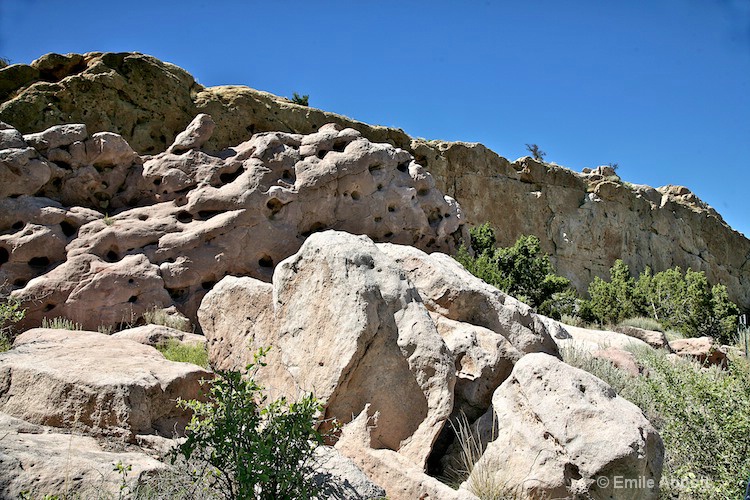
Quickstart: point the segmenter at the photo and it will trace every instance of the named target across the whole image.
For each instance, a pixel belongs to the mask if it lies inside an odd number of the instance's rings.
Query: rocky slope
[[[27,311],[21,327],[39,326],[43,317],[64,316],[89,329],[136,323],[151,308],[175,307],[193,321],[202,297],[225,275],[249,276],[269,280],[276,264],[296,251],[310,234],[329,228],[368,235],[377,240],[412,245],[430,251],[454,251],[467,231],[457,202],[436,190],[434,180],[407,152],[387,144],[372,143],[355,130],[329,123],[313,134],[259,133],[237,146],[212,155],[198,149],[210,138],[215,126],[209,115],[198,115],[164,154],[139,157],[121,136],[108,132],[89,135],[84,124],[56,126],[40,133],[24,135],[0,122],[0,271],[0,283],[8,283]]]
[[[656,272],[675,265],[704,271],[712,282],[725,282],[733,300],[750,310],[750,240],[728,227],[719,215],[684,187],[668,186],[659,189],[625,183],[605,169],[583,175],[555,165],[538,163],[528,158],[510,162],[479,144],[416,140],[397,129],[372,126],[334,114],[294,104],[285,99],[245,87],[231,86],[204,88],[182,69],[141,54],[92,53],[83,55],[47,55],[29,65],[14,65],[0,71],[0,118],[24,133],[39,132],[53,125],[75,122],[86,124],[89,133],[107,131],[119,133],[140,153],[161,153],[200,111],[210,114],[218,126],[205,148],[216,151],[238,144],[255,132],[276,131],[309,135],[327,122],[354,129],[373,142],[386,142],[410,152],[434,176],[436,188],[459,201],[470,224],[489,221],[497,228],[499,244],[509,245],[521,234],[535,234],[541,239],[544,250],[550,253],[560,273],[569,277],[582,292],[593,276],[603,276],[616,258],[623,258],[636,273],[650,265]]]

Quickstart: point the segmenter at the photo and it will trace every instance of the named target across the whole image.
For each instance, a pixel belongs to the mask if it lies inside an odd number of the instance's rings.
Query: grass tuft
[[[191,363],[205,368],[209,368],[208,354],[205,345],[201,343],[182,343],[173,339],[169,339],[166,343],[158,345],[156,348],[163,354],[165,358],[171,361]]]

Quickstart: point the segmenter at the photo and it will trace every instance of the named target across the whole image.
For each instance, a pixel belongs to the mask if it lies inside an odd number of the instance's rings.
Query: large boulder
[[[551,356],[539,353],[527,355],[517,362],[511,375],[495,392],[488,420],[494,420],[494,437],[475,466],[466,484],[470,490],[473,485],[493,488],[500,494],[534,498],[591,498],[596,499],[657,498],[664,454],[662,441],[653,427],[637,407],[619,396],[605,383],[587,372],[572,367]],[[636,487],[623,489],[616,486],[627,480]]]
[[[649,330],[625,325],[615,326],[614,331],[642,340],[654,348],[661,349],[671,350],[666,334],[662,332]]]
[[[212,377],[211,373],[194,365],[168,361],[155,349],[130,340],[113,338],[97,332],[39,329],[34,329],[21,334],[15,341],[11,350],[0,355],[0,411],[32,423],[80,431],[97,436],[112,436],[133,442],[137,435],[154,434],[169,437],[182,432],[190,419],[190,412],[175,405],[176,398],[193,399],[204,397],[200,381]]]
[[[273,289],[262,283],[229,278],[206,296],[199,311],[199,320],[208,340],[209,352],[216,365],[240,369],[250,360],[254,350],[261,346],[273,346],[267,367],[257,373],[262,384],[283,392],[313,391],[325,406],[324,416],[346,423],[365,411],[368,416],[378,415],[379,426],[371,431],[370,447],[395,450],[418,467],[424,467],[433,443],[451,412],[453,404],[454,364],[451,355],[436,329],[416,290],[395,262],[382,252],[368,238],[339,232],[328,231],[311,235],[295,255],[281,262],[274,273]],[[221,346],[231,342],[232,350]]]
[[[726,367],[728,362],[726,349],[716,343],[713,338],[705,336],[704,337],[676,339],[671,341],[669,344],[675,355],[693,360],[705,366],[712,365],[722,367]]]

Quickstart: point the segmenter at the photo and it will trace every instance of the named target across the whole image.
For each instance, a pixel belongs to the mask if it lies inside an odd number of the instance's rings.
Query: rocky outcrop
[[[692,338],[676,339],[670,342],[670,346],[675,355],[681,357],[693,360],[704,366],[713,365],[725,368],[728,363],[727,352],[725,348],[715,343],[714,339],[710,337],[700,337],[698,338]]]
[[[200,299],[225,275],[232,274],[270,280],[274,265],[295,252],[310,234],[331,227],[350,232],[366,234],[377,240],[413,245],[429,251],[453,251],[467,234],[458,204],[435,189],[434,180],[407,152],[387,144],[373,144],[358,132],[331,124],[310,135],[279,133],[258,134],[236,147],[211,156],[199,150],[215,127],[210,116],[199,114],[167,152],[151,157],[139,157],[119,135],[101,132],[89,137],[85,125],[57,126],[37,134],[23,136],[17,147],[0,150],[0,189],[10,190],[0,201],[0,283],[8,282],[28,310],[22,326],[38,326],[43,316],[64,316],[94,331],[100,326],[133,325],[150,309],[174,306],[194,322]]]
[[[141,480],[156,471],[164,469],[166,465],[138,449],[116,449],[89,436],[61,432],[56,428],[32,424],[0,412],[0,498],[7,499],[64,496],[76,498],[115,498],[120,494],[133,491]],[[115,467],[118,463],[130,468],[125,476],[119,473]]]
[[[624,325],[614,327],[614,331],[642,340],[654,348],[661,349],[671,350],[667,337],[663,332],[655,331]]]
[[[664,451],[661,439],[637,407],[617,395],[613,389],[597,378],[545,354],[529,354],[517,362],[511,375],[494,393],[491,412],[496,425],[494,438],[472,471],[466,486],[490,488],[510,496],[524,498],[589,498],[598,499],[621,498],[657,498]],[[627,479],[637,486],[626,491],[618,491],[617,482]]]
[[[137,435],[155,434],[170,438],[183,431],[190,418],[190,412],[175,406],[175,398],[198,399],[203,398],[200,380],[212,378],[212,374],[194,365],[168,361],[155,349],[130,340],[113,338],[96,332],[36,329],[24,333],[15,340],[13,349],[0,355],[0,411],[31,423],[80,431],[90,435],[118,437],[126,441],[135,441]]]
[[[28,65],[12,65],[0,71],[0,118],[26,133],[40,132],[54,125],[75,122],[86,124],[89,133],[109,131],[123,135],[137,152],[145,153],[163,152],[198,113],[210,113],[217,128],[204,147],[215,152],[239,143],[255,132],[274,131],[309,134],[328,122],[356,130],[373,142],[389,143],[413,153],[418,162],[434,175],[436,188],[460,201],[469,222],[476,224],[489,220],[497,230],[499,245],[511,245],[521,233],[539,236],[544,251],[550,253],[558,271],[571,279],[582,293],[594,276],[605,277],[614,260],[621,257],[635,273],[649,266],[656,272],[677,265],[705,271],[711,283],[726,283],[731,298],[750,310],[750,240],[728,227],[721,217],[686,188],[674,185],[656,189],[625,183],[607,166],[580,174],[554,164],[542,164],[525,157],[512,163],[479,144],[413,140],[400,130],[373,126],[297,104],[280,97],[240,86],[202,87],[184,70],[142,54],[112,54],[92,53],[84,55],[47,55]],[[40,166],[25,182],[43,183],[46,167]],[[38,158],[30,156],[17,160],[32,163]],[[8,141],[19,140],[11,131]],[[33,167],[23,166],[28,175]]]

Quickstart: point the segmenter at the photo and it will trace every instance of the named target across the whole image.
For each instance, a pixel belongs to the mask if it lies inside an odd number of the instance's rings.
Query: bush
[[[298,93],[294,92],[291,101],[296,104],[304,106],[309,106],[309,95],[299,95]]]
[[[170,339],[166,342],[155,347],[163,354],[165,358],[171,361],[191,363],[205,368],[209,368],[208,355],[205,345],[201,343],[183,343],[174,339]]]
[[[746,438],[750,433],[750,366],[741,356],[732,360],[726,372],[714,367],[706,369],[694,362],[683,360],[670,361],[665,352],[642,348],[632,350],[646,370],[649,377],[630,377],[603,360],[593,360],[585,354],[563,350],[562,354],[566,362],[590,372],[610,384],[618,393],[638,406],[657,429],[663,439],[666,452],[662,482],[662,497],[667,498],[740,498],[750,472],[750,442]]]
[[[505,248],[495,248],[495,234],[489,223],[470,229],[471,245],[477,256],[473,258],[465,247],[461,247],[455,257],[468,271],[490,284],[539,310],[545,314],[550,314],[559,318],[561,313],[555,309],[557,304],[568,304],[576,299],[569,295],[558,295],[569,290],[570,281],[555,274],[548,255],[541,252],[539,239],[533,235],[520,237],[513,246]]]
[[[20,302],[12,298],[6,297],[7,298],[0,297],[0,352],[4,352],[10,349],[14,339],[15,333],[13,329],[13,325],[24,318],[26,309],[22,309]]]
[[[193,461],[206,465],[196,469],[196,481],[205,480],[202,470],[209,469],[209,485],[225,499],[242,499],[311,498],[318,490],[312,480],[314,448],[323,440],[316,428],[316,416],[323,408],[312,395],[308,394],[295,403],[282,398],[268,402],[262,387],[255,382],[254,377],[268,349],[261,349],[256,353],[254,363],[247,366],[246,378],[238,371],[217,371],[217,376],[211,383],[209,402],[193,400],[178,402],[182,407],[191,409],[195,414],[187,429],[187,439],[173,452],[173,464],[179,456],[189,463]]]
[[[726,287],[721,284],[710,286],[704,273],[688,270],[683,273],[679,266],[653,275],[648,267],[636,280],[631,276],[628,266],[621,260],[617,260],[610,270],[610,282],[595,278],[589,286],[591,316],[601,323],[617,324],[626,319],[638,316],[647,316],[660,323],[664,328],[676,330],[690,337],[710,336],[725,344],[731,342],[735,334],[739,309],[729,299]]]

